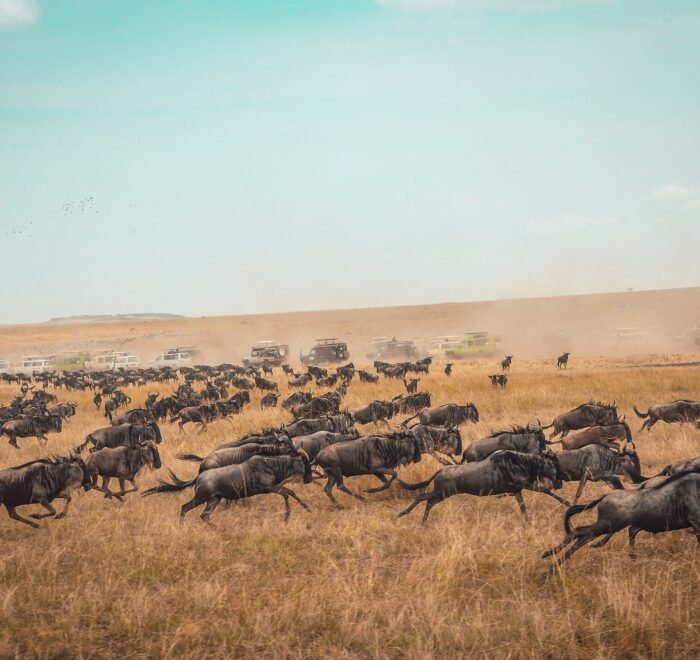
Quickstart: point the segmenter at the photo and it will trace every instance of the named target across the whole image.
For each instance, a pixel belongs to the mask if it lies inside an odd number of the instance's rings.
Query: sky
[[[75,314],[166,312],[197,316],[426,303],[700,285],[700,2],[691,0],[197,0],[0,0],[0,323],[34,322]]]

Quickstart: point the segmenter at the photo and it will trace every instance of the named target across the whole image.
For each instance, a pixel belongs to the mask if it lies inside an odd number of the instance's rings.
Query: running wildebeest
[[[657,476],[668,476],[677,474],[681,472],[700,472],[700,455],[698,457],[677,462],[666,466]]]
[[[153,413],[147,409],[137,408],[128,411],[111,419],[111,425],[116,426],[126,423],[139,424],[144,424],[149,423],[155,420]]]
[[[502,371],[504,371],[509,370],[512,362],[513,356],[514,355],[506,355],[504,359],[503,359],[501,363]]]
[[[557,369],[561,369],[562,368],[566,369],[568,365],[568,361],[570,354],[570,352],[565,352],[557,358]]]
[[[303,435],[307,435],[322,430],[336,432],[346,432],[354,428],[354,419],[350,413],[344,412],[342,413],[315,418],[300,419],[285,426],[280,430],[291,438]]]
[[[257,388],[264,390],[277,392],[279,388],[276,382],[263,378],[256,376],[254,381]]]
[[[368,436],[353,440],[333,444],[321,450],[316,459],[316,463],[324,472],[328,478],[324,491],[333,504],[338,504],[332,493],[334,485],[347,494],[366,503],[366,498],[351,491],[344,483],[344,477],[367,475],[374,475],[382,482],[382,486],[365,490],[366,493],[374,493],[386,490],[397,477],[396,469],[402,465],[420,462],[421,458],[420,441],[409,433],[404,432],[383,436]]]
[[[398,395],[392,399],[392,403],[395,413],[414,413],[430,406],[431,402],[431,394],[428,392],[419,392],[421,393],[412,394],[404,396]]]
[[[408,381],[402,377],[402,380],[405,386],[407,393],[411,394],[415,394],[417,392],[418,386],[420,379],[416,378],[411,379]]]
[[[419,419],[419,423],[434,426],[458,426],[467,421],[475,423],[479,423],[479,414],[477,408],[473,403],[470,402],[464,405],[460,405],[452,403],[430,408],[426,408],[401,423],[401,426],[405,426],[411,421],[417,417]]]
[[[508,494],[514,495],[523,516],[528,520],[525,504],[522,495],[524,489],[542,492],[560,501],[566,502],[551,490],[561,488],[562,484],[557,463],[551,453],[536,455],[504,450],[496,452],[479,462],[443,467],[427,480],[414,484],[405,483],[399,480],[399,485],[406,490],[414,491],[426,488],[430,483],[434,484],[433,491],[420,494],[409,507],[399,513],[399,517],[406,515],[422,502],[427,502],[421,525],[424,525],[433,506],[456,494],[467,494],[479,496]]]
[[[437,451],[458,456],[462,455],[462,440],[460,431],[456,428],[450,427],[429,426],[421,424],[410,427],[409,432],[419,440],[422,454],[430,453],[436,460],[444,465],[452,464],[435,454]]]
[[[571,430],[577,430],[594,426],[601,426],[617,424],[619,420],[615,403],[611,404],[605,404],[598,402],[589,402],[580,405],[576,408],[560,415],[556,417],[550,425],[543,427],[545,430],[554,426],[554,431],[550,434],[550,439],[562,434],[562,438],[567,436]]]
[[[221,416],[220,409],[214,404],[208,404],[210,405],[189,406],[182,409],[172,417],[171,421],[178,421],[179,430],[182,431],[185,424],[190,423],[197,423],[201,426],[200,430],[203,431],[207,429],[207,424]]]
[[[282,407],[286,409],[290,409],[294,406],[300,404],[309,402],[313,398],[313,394],[310,392],[303,392],[299,391],[294,393],[285,399],[282,403]]]
[[[49,415],[34,416],[6,421],[0,428],[0,435],[5,435],[9,438],[8,442],[12,446],[18,449],[17,438],[23,438],[36,437],[39,443],[43,440],[45,445],[48,442],[47,433],[51,431],[57,432],[61,432],[62,428],[62,417],[58,414],[53,414]]]
[[[93,446],[92,451],[96,451],[107,447],[112,448],[120,446],[135,446],[152,440],[157,443],[162,442],[162,435],[156,422],[151,422],[147,424],[132,424],[128,423],[99,429],[87,435],[85,441],[74,449],[74,453],[81,453],[91,442]]]
[[[40,504],[49,512],[44,514],[31,514],[31,518],[40,519],[52,516],[59,518],[65,517],[72,497],[70,491],[82,486],[86,491],[90,489],[91,481],[86,465],[80,458],[72,456],[67,458],[60,457],[55,459],[40,459],[0,471],[0,504],[5,506],[11,518],[36,528],[40,526],[20,516],[16,511],[16,507],[36,503]],[[66,499],[64,510],[57,514],[51,503],[58,498]]]
[[[387,419],[391,419],[394,414],[394,407],[392,401],[383,401],[375,400],[359,408],[349,411],[355,423],[364,424],[375,423],[382,421],[388,426]]]
[[[159,392],[148,393],[144,406],[147,410],[151,411],[159,396]]]
[[[631,430],[625,421],[622,418],[619,423],[605,426],[594,426],[556,441],[548,444],[556,444],[561,443],[563,449],[568,450],[581,448],[588,445],[595,444],[611,449],[620,450],[619,440],[634,445]]]
[[[499,374],[495,375],[490,375],[488,376],[491,382],[492,387],[496,387],[500,385],[504,389],[507,385],[508,381],[508,376],[504,374]]]
[[[285,506],[285,521],[289,519],[290,509],[288,498],[292,497],[308,512],[308,507],[293,491],[283,485],[292,479],[302,478],[304,483],[310,483],[312,479],[311,467],[307,457],[303,453],[293,456],[254,456],[244,463],[204,471],[190,481],[182,481],[170,470],[173,484],[160,480],[158,486],[148,489],[144,495],[179,492],[194,485],[194,497],[181,507],[180,520],[182,521],[186,513],[194,508],[206,503],[205,511],[199,516],[209,524],[209,518],[222,499],[237,500],[261,494],[278,494],[284,498]]]
[[[452,373],[453,363],[447,363],[445,367],[444,372],[448,377],[451,376]]]
[[[635,558],[635,538],[640,531],[647,531],[653,534],[675,530],[691,528],[700,544],[700,474],[680,472],[648,487],[633,490],[615,491],[588,503],[569,507],[564,515],[565,538],[562,543],[544,553],[543,558],[557,554],[570,544],[574,543],[565,553],[556,559],[553,568],[567,560],[579,549],[600,536],[605,537],[591,547],[602,547],[619,531],[629,527],[629,554],[631,559]],[[597,507],[598,518],[595,523],[581,526],[572,530],[570,523],[571,517]]]
[[[220,447],[211,452],[206,457],[201,457],[195,454],[177,454],[176,458],[180,460],[196,462],[200,464],[199,469],[200,473],[207,470],[220,468],[230,465],[244,463],[255,455],[269,456],[290,455],[296,452],[295,446],[287,438],[288,442],[276,442],[272,443],[252,442],[226,447]]]
[[[533,454],[540,454],[546,452],[548,448],[544,433],[540,426],[528,424],[527,428],[515,426],[510,431],[498,431],[485,438],[472,442],[463,453],[461,462],[477,462],[500,450],[507,450]]]
[[[47,411],[50,414],[57,414],[61,416],[61,418],[65,420],[75,415],[78,404],[75,402],[69,402],[65,403],[57,404],[48,408]]]
[[[320,451],[327,446],[348,440],[355,439],[344,433],[336,433],[325,431],[321,431],[305,436],[298,436],[292,439],[295,448],[305,451],[311,463],[314,463]]]
[[[122,502],[125,494],[138,491],[135,478],[144,468],[157,469],[161,468],[161,459],[156,445],[152,440],[146,443],[133,446],[120,446],[113,448],[103,448],[93,452],[86,458],[85,463],[92,479],[92,488],[104,493],[107,498],[115,497]],[[115,493],[108,488],[111,477],[119,480],[120,491]],[[125,481],[130,481],[132,487],[129,491],[125,489]],[[103,477],[101,486],[97,485],[98,477]]]
[[[643,413],[633,406],[633,410],[638,417],[645,419],[640,431],[646,428],[650,430],[659,420],[668,423],[688,423],[695,422],[700,419],[700,401],[686,400],[677,400],[667,404],[661,404],[649,407],[647,411]]]
[[[276,407],[279,395],[274,393],[268,393],[262,397],[260,402],[261,408],[272,408]]]
[[[624,489],[622,483],[617,475],[626,474],[636,484],[643,483],[647,479],[641,475],[640,462],[636,452],[630,444],[626,445],[622,452],[616,452],[599,445],[592,444],[578,449],[563,451],[555,454],[559,464],[563,480],[568,481],[579,481],[579,485],[575,496],[574,503],[578,501],[588,480],[594,482],[603,481],[609,484],[613,489]]]
[[[303,387],[307,385],[312,379],[312,375],[308,373],[305,373],[288,381],[288,385],[291,387]]]
[[[93,402],[96,407],[97,410],[99,410],[101,406],[102,402],[102,397],[100,393],[96,392],[93,398]]]
[[[361,382],[372,383],[377,383],[379,379],[379,375],[373,374],[361,369],[358,371]]]

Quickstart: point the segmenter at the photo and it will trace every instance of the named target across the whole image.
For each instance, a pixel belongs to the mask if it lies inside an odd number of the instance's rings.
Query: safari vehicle
[[[309,354],[300,356],[301,362],[304,366],[324,364],[339,363],[346,361],[350,356],[346,342],[341,342],[336,338],[323,338],[316,339],[314,345],[310,350]]]
[[[410,340],[398,340],[395,338],[389,339],[386,337],[378,337],[373,339],[366,357],[373,359],[410,358],[418,358],[419,352],[414,342]]]
[[[23,356],[20,361],[15,364],[15,372],[17,373],[32,374],[39,373],[53,369],[53,356],[47,356],[35,355],[33,356]]]
[[[2,358],[0,358],[0,373],[10,373],[11,370],[10,361],[6,359]]]
[[[496,353],[500,337],[484,332],[472,332],[465,335],[456,346],[446,352],[446,357],[453,359],[466,359],[492,356]]]
[[[140,360],[138,356],[121,351],[111,350],[105,350],[94,356],[93,355],[87,363],[86,361],[87,368],[97,370],[111,370],[137,368],[140,364]]]
[[[191,345],[186,347],[179,347],[167,349],[155,358],[154,363],[157,367],[169,366],[175,368],[192,364],[194,358],[198,353],[197,348]]]
[[[250,366],[258,366],[265,364],[272,366],[280,366],[288,361],[289,355],[289,346],[276,340],[257,341],[252,347],[250,356],[242,359],[243,365],[247,367]]]
[[[75,371],[84,370],[89,363],[89,353],[82,351],[73,351],[60,354],[57,358],[55,364],[55,368],[60,371]]]
[[[448,336],[438,336],[431,341],[428,348],[428,354],[432,357],[445,357],[447,352],[456,347],[460,342],[460,335],[450,335]]]

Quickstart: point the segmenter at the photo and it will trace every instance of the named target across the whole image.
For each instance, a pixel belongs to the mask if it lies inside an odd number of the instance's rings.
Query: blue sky
[[[0,0],[0,322],[38,321],[69,314],[159,311],[201,315],[419,303],[700,285],[700,3],[694,2],[535,0],[231,0]]]

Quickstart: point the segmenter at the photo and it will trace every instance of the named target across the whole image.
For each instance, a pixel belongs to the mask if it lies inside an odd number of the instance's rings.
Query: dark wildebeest
[[[445,367],[444,372],[448,377],[451,376],[453,365],[452,363],[447,363]]]
[[[320,451],[327,446],[340,442],[353,439],[347,433],[336,433],[325,431],[321,431],[308,435],[295,437],[292,441],[296,448],[305,451],[311,463],[314,463]]]
[[[102,402],[102,397],[100,393],[96,392],[93,398],[93,402],[97,409],[99,410],[101,406]]]
[[[570,411],[557,416],[550,425],[543,427],[545,430],[554,426],[554,431],[550,434],[550,439],[562,434],[562,438],[567,436],[571,430],[578,430],[594,426],[601,426],[617,424],[619,420],[615,404],[605,404],[598,402],[589,402],[580,405],[576,408]]]
[[[159,392],[148,393],[144,406],[147,410],[151,411],[157,400],[159,396]]]
[[[463,453],[461,462],[477,462],[500,450],[506,450],[532,454],[540,454],[547,451],[547,444],[544,433],[539,425],[529,425],[525,427],[514,426],[510,431],[498,431],[485,438],[472,442]]]
[[[354,421],[352,415],[346,412],[338,414],[315,418],[301,419],[283,427],[280,431],[292,438],[303,435],[307,435],[322,430],[336,432],[347,432],[354,428]]]
[[[111,425],[116,426],[126,423],[139,424],[146,424],[155,421],[154,415],[148,409],[135,408],[115,417],[111,421]]]
[[[678,474],[682,472],[700,472],[700,456],[695,458],[681,461],[666,466],[657,476],[668,476]]]
[[[379,379],[379,375],[372,374],[362,369],[358,371],[361,382],[372,383],[377,383]]]
[[[311,374],[305,373],[288,381],[288,385],[291,387],[303,387],[307,385],[312,379]]]
[[[416,378],[411,379],[408,381],[402,377],[402,380],[405,386],[407,393],[411,394],[415,394],[417,392],[418,386],[420,379]]]
[[[490,375],[488,376],[491,382],[492,387],[496,387],[500,385],[504,389],[507,385],[508,381],[508,376],[504,374],[499,374],[495,375]]]
[[[560,440],[548,444],[554,444],[561,443],[563,449],[567,450],[578,449],[588,445],[595,444],[611,449],[620,450],[620,446],[618,441],[624,441],[634,445],[631,430],[624,420],[620,420],[620,423],[611,425],[590,427],[580,432],[565,437]]]
[[[397,477],[396,469],[402,465],[419,462],[421,458],[420,441],[409,433],[404,432],[385,436],[368,436],[353,440],[336,443],[321,450],[316,459],[316,463],[325,473],[328,478],[324,491],[333,504],[337,504],[332,492],[334,486],[365,503],[366,498],[351,491],[343,482],[344,477],[367,475],[374,475],[382,482],[382,486],[365,490],[368,494],[386,490]]]
[[[209,524],[209,518],[222,499],[237,500],[261,494],[278,494],[284,498],[285,506],[285,521],[289,519],[290,509],[288,498],[292,497],[308,512],[308,506],[291,490],[282,485],[295,478],[302,478],[305,484],[312,480],[311,467],[307,457],[303,454],[292,456],[254,456],[244,463],[204,471],[190,481],[182,481],[171,471],[170,473],[174,483],[170,483],[160,480],[160,485],[147,490],[144,495],[179,492],[194,485],[194,498],[181,507],[180,518],[181,522],[186,513],[192,509],[206,503],[205,511],[199,516]]]
[[[375,423],[382,421],[388,426],[387,419],[391,419],[394,414],[394,408],[392,402],[375,400],[359,408],[349,411],[353,419],[356,423],[363,424]]]
[[[280,395],[273,393],[268,393],[262,397],[260,402],[261,408],[273,408],[277,406],[277,402]]]
[[[341,401],[341,397],[338,393],[328,392],[320,396],[313,397],[307,402],[296,405],[290,409],[295,419],[314,417],[326,414],[331,414],[338,413]]]
[[[419,440],[421,448],[421,453],[430,453],[436,460],[444,465],[452,464],[434,453],[436,452],[446,453],[458,456],[462,455],[462,444],[461,433],[457,428],[449,427],[428,426],[422,424],[418,424],[409,429],[410,433]]]
[[[18,449],[17,438],[23,438],[36,437],[40,444],[43,439],[45,445],[48,441],[46,434],[51,431],[57,432],[61,432],[62,428],[62,417],[58,414],[50,414],[52,415],[34,416],[11,420],[4,423],[0,429],[0,435],[4,435],[8,436],[10,445]]]
[[[228,447],[219,447],[204,457],[193,454],[177,454],[176,456],[179,460],[199,462],[199,472],[243,463],[257,455],[269,456],[290,455],[296,452],[295,447],[290,440],[286,442],[276,442],[271,444],[255,442],[241,444]]]
[[[647,531],[653,534],[681,529],[692,528],[700,544],[700,474],[683,472],[661,480],[650,487],[631,490],[615,491],[588,503],[569,507],[564,515],[565,538],[562,543],[544,553],[544,558],[557,554],[570,544],[574,544],[555,561],[553,568],[560,565],[579,549],[598,537],[604,537],[591,547],[602,547],[619,531],[629,527],[629,558],[635,558],[635,538],[640,531]],[[571,517],[597,507],[598,518],[595,523],[572,529],[570,523]]]
[[[78,404],[74,402],[68,402],[55,405],[48,408],[47,411],[50,414],[56,414],[60,415],[63,420],[67,419],[70,417],[75,415]]]
[[[162,439],[160,430],[156,422],[152,422],[143,425],[126,423],[116,426],[112,426],[96,430],[87,435],[85,441],[73,450],[77,453],[81,453],[91,442],[93,445],[92,452],[104,448],[112,448],[120,446],[134,446],[152,440],[157,443],[161,443]]]
[[[565,352],[557,358],[557,369],[561,369],[562,368],[566,369],[568,365],[568,361],[570,353],[571,352]]]
[[[431,408],[426,408],[401,423],[404,427],[411,421],[417,417],[422,424],[437,426],[458,426],[467,421],[475,423],[479,423],[479,414],[477,408],[473,403],[469,403],[462,405],[451,403]]]
[[[506,355],[504,359],[503,359],[501,363],[502,371],[504,371],[509,370],[511,365],[513,356],[511,355]]]
[[[207,428],[207,424],[221,416],[219,408],[214,403],[209,405],[189,406],[182,409],[172,417],[171,421],[178,421],[178,425],[181,432],[186,423],[197,423],[201,425],[201,432]]]
[[[327,369],[312,365],[308,365],[307,368],[307,373],[315,378],[322,378],[328,376],[328,371]]]
[[[568,481],[579,481],[579,485],[575,496],[574,503],[578,501],[588,480],[595,482],[602,480],[615,489],[624,489],[623,485],[617,475],[626,474],[636,484],[642,483],[647,479],[641,475],[639,457],[631,445],[626,445],[622,452],[616,452],[596,444],[577,449],[559,452],[555,454],[559,463],[563,480]]]
[[[294,373],[293,369],[289,364],[285,363],[281,367],[285,375],[293,375]]]
[[[340,374],[332,374],[326,377],[322,377],[317,379],[316,383],[318,387],[334,387],[337,383],[338,379],[340,378]]]
[[[134,479],[144,468],[157,469],[161,468],[161,459],[156,445],[152,440],[146,443],[133,446],[120,446],[113,448],[103,448],[92,453],[86,458],[85,463],[92,479],[92,488],[104,493],[107,498],[115,497],[122,502],[123,495],[139,490]],[[107,488],[112,477],[119,480],[120,491],[115,493]],[[128,479],[132,486],[131,490],[125,490],[125,483]],[[97,482],[101,475],[103,483],[98,487]]]
[[[275,381],[255,376],[255,386],[259,389],[269,391],[277,392],[279,390],[277,383],[273,382]]]
[[[51,516],[62,519],[66,515],[71,498],[70,491],[82,486],[85,490],[89,490],[91,483],[90,476],[84,462],[80,458],[72,456],[68,458],[40,459],[0,471],[0,505],[5,505],[10,517],[36,528],[37,524],[22,517],[16,512],[16,507],[36,503],[40,504],[50,513],[40,514],[31,514],[31,518],[40,519]],[[50,503],[57,498],[66,499],[65,508],[58,515]]]
[[[151,411],[156,421],[163,421],[170,415],[171,417],[181,409],[185,407],[185,403],[173,396],[167,396],[157,401],[152,407]]]
[[[313,394],[310,392],[303,392],[299,391],[294,393],[285,399],[282,403],[282,407],[286,409],[290,409],[294,406],[300,404],[309,402],[313,398]]]
[[[395,413],[407,413],[416,412],[430,406],[431,402],[431,395],[428,391],[404,396],[398,395],[392,399],[392,403]]]
[[[637,416],[645,419],[640,431],[646,428],[650,430],[659,420],[668,423],[690,423],[700,419],[700,402],[689,400],[677,400],[671,403],[652,406],[644,413],[640,411],[633,405],[633,410]]]
[[[561,479],[556,461],[552,456],[553,452],[538,455],[509,451],[497,451],[481,462],[458,465],[454,465],[443,467],[427,480],[416,484],[408,484],[398,480],[402,488],[413,491],[425,488],[433,481],[433,491],[420,494],[413,503],[398,515],[405,516],[422,502],[427,502],[422,521],[424,525],[433,506],[456,494],[468,494],[478,496],[509,494],[514,495],[524,517],[528,521],[522,490],[531,490],[545,493],[562,502],[551,490],[561,488]]]

